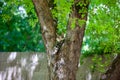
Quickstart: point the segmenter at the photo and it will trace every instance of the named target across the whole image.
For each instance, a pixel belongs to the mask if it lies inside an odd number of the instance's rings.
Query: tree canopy
[[[32,1],[27,1],[29,0],[24,1],[18,0],[13,0],[12,2],[9,0],[1,0],[0,3],[0,29],[1,27],[0,34],[1,32],[0,39],[0,48],[1,50],[0,51],[44,51],[44,47],[42,43],[43,43],[42,40],[39,28],[40,29],[37,17],[35,13],[34,7]],[[98,53],[100,54],[104,52],[104,53],[115,52],[113,53],[120,51],[119,49],[120,41],[119,43],[120,38],[119,34],[120,30],[119,23],[119,8],[119,1],[115,0],[112,1],[108,0],[101,0],[95,1],[97,0],[91,0],[89,10],[88,24],[87,25],[85,35],[83,44],[83,48],[82,52],[85,53],[91,54],[94,53]],[[54,4],[58,5],[55,7],[51,6],[53,17],[58,20],[57,26],[58,28],[58,33],[61,34],[66,32],[66,27],[70,11],[71,11],[70,8],[72,4],[72,0],[69,1],[69,2],[66,0],[60,0],[62,1],[55,0],[54,3]],[[84,50],[84,47],[89,47],[89,50]],[[74,27],[74,19],[73,22],[73,26],[71,27]],[[40,44],[42,45],[37,45]]]

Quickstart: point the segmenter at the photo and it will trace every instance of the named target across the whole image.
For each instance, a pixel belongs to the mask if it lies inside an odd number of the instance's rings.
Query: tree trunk
[[[47,0],[33,0],[34,5],[41,25],[42,35],[46,49],[47,53],[48,64],[49,74],[49,80],[76,80],[76,72],[78,68],[79,59],[80,55],[80,52],[82,44],[84,33],[86,23],[82,23],[79,25],[78,19],[80,20],[84,20],[84,22],[87,20],[87,16],[88,6],[89,3],[88,0],[74,0],[74,4],[72,6],[72,12],[71,12],[67,28],[67,31],[65,39],[59,42],[56,41],[56,28],[54,24],[53,20],[48,4]],[[75,23],[75,27],[73,30],[71,27],[72,20],[70,19],[77,19]],[[81,13],[78,11],[85,9],[87,11]],[[86,4],[82,6],[78,5],[78,3],[84,4]],[[56,43],[58,43],[57,45],[56,47]]]
[[[117,56],[113,61],[111,65],[108,70],[107,70],[105,74],[102,75],[101,80],[120,80],[120,54],[117,55]]]

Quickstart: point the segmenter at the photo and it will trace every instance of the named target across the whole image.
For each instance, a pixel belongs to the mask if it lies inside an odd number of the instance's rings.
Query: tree
[[[40,20],[42,34],[43,40],[46,48],[48,63],[49,72],[49,76],[50,80],[76,80],[76,72],[78,68],[79,59],[80,55],[80,52],[82,44],[85,28],[86,24],[88,9],[89,1],[87,0],[73,0],[72,2],[71,9],[71,13],[69,15],[68,22],[65,33],[66,35],[63,40],[57,41],[58,34],[57,33],[57,29],[59,30],[54,23],[54,22],[51,11],[50,12],[50,7],[49,5],[51,1],[49,0],[33,0],[34,5],[38,16],[39,22]],[[64,2],[69,3],[70,3],[71,0],[62,0],[57,3],[60,4],[60,2],[63,2],[62,4],[66,5],[65,4]]]
[[[90,59],[94,62],[91,65],[92,72],[96,71],[105,72],[109,64],[112,59],[111,56],[113,57],[113,53],[120,53],[120,35],[119,37],[120,31],[120,19],[119,13],[120,13],[119,1],[117,0],[109,1],[111,0],[90,0],[90,2],[88,2],[84,0],[42,0],[36,1],[38,0],[33,0],[33,2],[36,8],[40,23],[41,23],[42,35],[45,45],[48,57],[48,61],[49,74],[50,79],[56,79],[61,78],[66,80],[67,79],[75,79],[75,74],[76,74],[79,57],[82,54],[83,57],[95,56]],[[34,10],[34,5],[33,7],[32,1],[26,0],[25,1],[21,0],[13,0],[12,2],[9,0],[1,0],[0,3],[0,33],[3,35],[0,35],[0,51],[43,51],[44,48],[41,41],[41,36],[37,17]],[[108,70],[105,74],[106,75],[106,79],[110,79],[110,78],[114,73],[114,76],[119,76],[119,74],[116,74],[116,71],[120,72],[118,70],[119,67],[115,68],[113,67],[118,66],[120,65],[115,63],[119,63],[119,57],[114,60],[112,66],[112,70]],[[85,24],[87,18],[88,16],[87,25]],[[89,8],[88,10],[88,4],[90,3]],[[84,39],[82,42],[83,36],[84,34]],[[82,50],[81,49],[81,45],[83,45]],[[84,29],[85,31],[85,36],[84,33]],[[86,30],[85,28],[86,25]]]

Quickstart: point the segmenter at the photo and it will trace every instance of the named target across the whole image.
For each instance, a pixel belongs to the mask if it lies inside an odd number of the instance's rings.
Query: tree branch
[[[51,50],[53,47],[56,41],[56,32],[55,27],[52,16],[49,6],[47,0],[33,0],[33,1],[35,8],[35,9],[37,13],[37,15],[41,25],[42,35],[44,42],[45,46],[47,50]]]

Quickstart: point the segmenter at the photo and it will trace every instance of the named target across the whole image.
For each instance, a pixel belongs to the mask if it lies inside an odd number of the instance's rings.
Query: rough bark
[[[105,74],[102,75],[101,80],[120,80],[120,54],[117,55],[117,56],[113,61],[111,65],[108,70],[107,70]]]
[[[42,30],[42,34],[43,38],[47,53],[48,57],[48,61],[49,75],[49,79],[52,80],[76,80],[76,72],[78,68],[79,59],[80,55],[80,52],[82,44],[84,34],[85,26],[86,25],[84,22],[84,24],[80,26],[78,23],[78,21],[76,21],[75,26],[76,26],[73,30],[71,27],[72,20],[70,19],[78,18],[76,19],[85,20],[86,22],[87,18],[87,10],[86,12],[86,13],[79,13],[79,10],[86,8],[88,11],[88,0],[74,0],[74,3],[72,7],[72,13],[71,11],[70,17],[67,28],[67,33],[65,39],[60,42],[59,43],[57,48],[55,44],[56,42],[57,44],[56,39],[56,29],[54,24],[53,21],[52,15],[51,15],[47,0],[33,0],[38,17],[39,20],[41,25]],[[80,4],[85,4],[87,5],[81,6],[77,4],[80,2],[82,3]],[[83,18],[82,14],[86,15]]]
[[[51,54],[49,53],[52,53],[52,50],[54,46],[56,41],[56,37],[55,28],[53,20],[49,7],[48,3],[50,0],[49,1],[45,0],[33,0],[33,2],[35,6],[37,15],[41,25],[41,30],[44,43],[46,48],[48,59],[48,64],[49,76],[50,78],[52,74],[51,73],[53,72],[51,66],[52,68],[50,61],[51,63],[50,59],[51,61]]]

